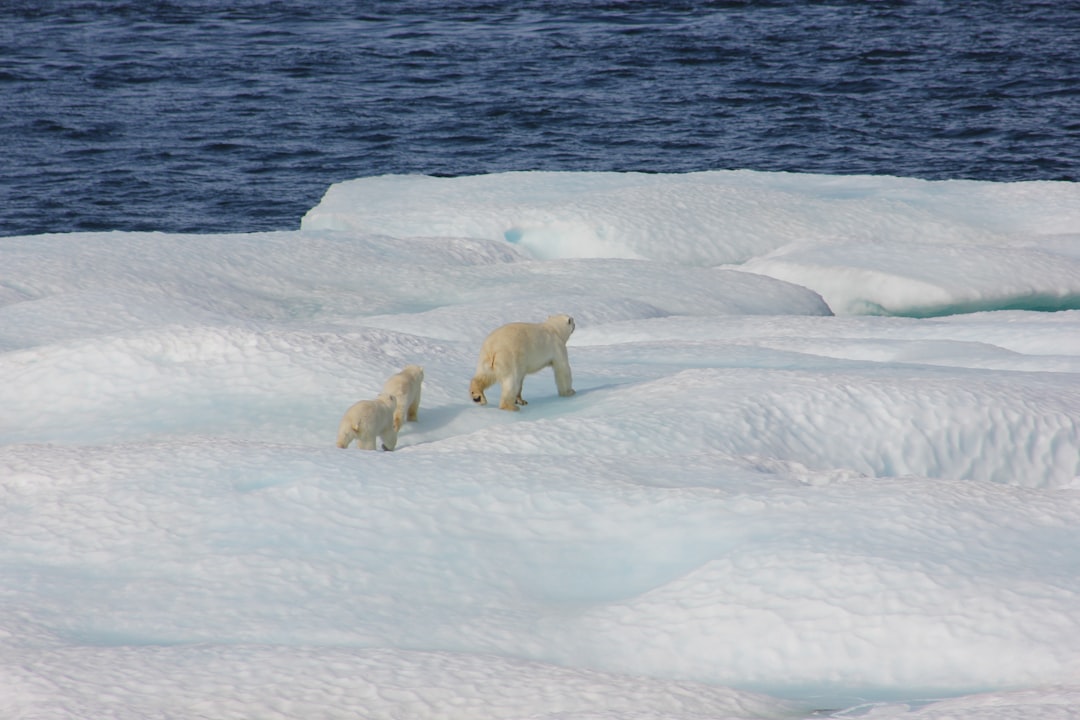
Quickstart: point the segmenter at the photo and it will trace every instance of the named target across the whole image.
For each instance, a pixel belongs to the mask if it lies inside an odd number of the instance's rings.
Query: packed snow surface
[[[738,171],[681,175],[518,173],[449,179],[414,176],[367,178],[333,185],[296,232],[231,235],[107,233],[0,238],[0,718],[558,718],[562,720],[845,717],[977,720],[1080,717],[1080,192],[1074,183],[929,182],[885,177],[829,177]],[[520,413],[472,405],[467,391],[482,339],[500,323],[571,313],[578,327],[568,343],[576,396],[558,398],[550,369],[527,378]],[[419,421],[404,425],[396,452],[341,450],[333,445],[341,413],[410,362],[426,368]]]

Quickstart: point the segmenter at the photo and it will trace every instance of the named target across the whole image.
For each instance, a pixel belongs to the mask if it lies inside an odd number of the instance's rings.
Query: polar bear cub
[[[393,422],[395,431],[399,431],[405,421],[416,422],[421,396],[421,387],[424,376],[423,368],[418,365],[410,364],[401,371],[388,379],[383,387],[382,392],[393,397],[397,404]]]
[[[382,438],[382,448],[387,451],[394,450],[397,440],[397,431],[394,425],[394,415],[397,408],[397,400],[392,396],[382,393],[376,399],[358,401],[346,411],[339,424],[337,443],[338,448],[347,448],[354,438],[359,449],[376,450],[376,437]]]
[[[482,344],[476,372],[470,383],[470,394],[475,403],[485,405],[487,401],[484,391],[498,381],[501,386],[500,409],[514,411],[527,404],[521,395],[524,378],[549,366],[553,368],[559,396],[573,396],[571,368],[569,364],[566,343],[575,328],[575,321],[570,315],[551,315],[542,323],[515,322],[501,326],[490,333]]]

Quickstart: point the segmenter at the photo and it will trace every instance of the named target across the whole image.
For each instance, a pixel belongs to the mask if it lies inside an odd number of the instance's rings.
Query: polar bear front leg
[[[382,434],[382,447],[384,451],[392,451],[395,449],[398,437],[398,432],[393,426],[385,430]]]
[[[421,391],[418,389],[414,400],[408,407],[406,416],[408,421],[412,422],[416,422],[418,418],[418,413],[421,397]]]
[[[559,396],[570,396],[575,394],[575,390],[572,387],[572,374],[565,348],[563,348],[561,353],[557,354],[552,363],[557,388]]]

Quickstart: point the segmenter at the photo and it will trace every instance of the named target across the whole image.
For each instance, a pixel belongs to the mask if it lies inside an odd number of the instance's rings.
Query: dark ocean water
[[[292,229],[334,181],[391,173],[459,175],[530,169],[672,172],[742,168],[837,174],[859,173],[1004,181],[1035,179],[1080,180],[1080,1],[1002,2],[952,0],[779,2],[671,0],[481,2],[465,0],[277,0],[0,0],[0,235],[111,229],[202,232]]]

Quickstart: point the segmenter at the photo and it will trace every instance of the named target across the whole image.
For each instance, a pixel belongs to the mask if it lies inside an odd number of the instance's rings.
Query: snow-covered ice
[[[333,185],[296,231],[233,235],[98,233],[0,238],[0,718],[631,718],[1079,718],[1080,702],[1080,184],[935,182],[883,177],[833,177],[740,171],[687,174],[519,173],[449,179],[412,176],[367,178]],[[550,370],[527,378],[522,413],[472,406],[467,389],[482,338],[499,323],[570,312],[579,326],[569,343],[576,396],[558,398]],[[395,453],[340,450],[333,445],[340,414],[409,362],[426,368],[419,422],[404,426]]]

